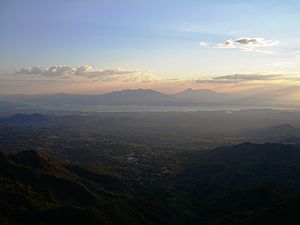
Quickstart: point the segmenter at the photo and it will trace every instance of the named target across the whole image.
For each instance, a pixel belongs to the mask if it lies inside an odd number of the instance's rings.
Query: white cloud
[[[229,49],[236,48],[235,42],[232,40],[230,39],[224,42],[225,43],[220,43],[215,46],[217,48],[222,48]]]
[[[47,69],[44,69],[43,75],[51,77],[69,77],[73,75],[74,75],[74,70],[73,68],[69,66],[64,66],[64,65],[62,66],[53,66]]]
[[[219,48],[230,49],[236,48],[242,51],[247,52],[259,53],[268,54],[273,54],[273,51],[264,48],[270,47],[274,47],[279,45],[279,41],[269,40],[267,40],[263,38],[246,38],[242,37],[235,40],[230,39],[224,42],[225,43],[220,43],[215,46],[215,48]]]
[[[206,43],[207,42],[201,41],[199,45],[202,47],[206,48],[210,46]]]

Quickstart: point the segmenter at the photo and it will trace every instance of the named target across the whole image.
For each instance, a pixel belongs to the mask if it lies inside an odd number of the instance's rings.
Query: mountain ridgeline
[[[205,89],[198,89],[194,90],[189,88],[181,92],[173,94],[166,94],[150,89],[127,89],[120,91],[114,91],[106,94],[90,95],[71,94],[61,93],[42,95],[16,95],[0,96],[0,101],[19,103],[23,103],[64,104],[100,105],[98,104],[109,105],[142,105],[165,106],[188,106],[211,105],[251,105],[262,105],[267,103],[265,102],[257,102],[250,100],[249,96],[229,94],[230,93],[219,93]]]

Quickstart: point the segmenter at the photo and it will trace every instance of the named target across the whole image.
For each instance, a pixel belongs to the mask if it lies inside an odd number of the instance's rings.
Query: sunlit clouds
[[[264,38],[249,38],[241,37],[243,38],[238,38],[234,40],[230,39],[222,43],[219,43],[214,46],[214,48],[229,49],[238,49],[245,52],[249,52],[267,54],[273,54],[273,50],[275,46],[278,46],[280,42],[277,40],[267,40]]]
[[[24,68],[18,69],[14,72],[10,74],[13,78],[22,77],[28,77],[44,79],[44,78],[55,79],[60,79],[83,80],[88,80],[102,82],[111,82],[115,81],[144,83],[151,82],[155,82],[161,79],[157,76],[156,76],[148,71],[131,70],[113,69],[105,69],[103,70],[99,69],[95,69],[87,65],[78,67],[74,67],[63,65],[59,65],[55,66],[52,66],[48,68],[35,66],[30,68]]]
[[[214,47],[217,48],[226,48],[224,49],[228,48],[229,49],[236,48],[235,42],[231,39],[228,40],[223,43],[219,43]]]
[[[1,74],[0,78],[1,90],[1,94],[33,94],[61,92],[74,93],[101,93],[130,88],[134,89],[139,88],[148,88],[170,93],[181,91],[187,88],[200,89],[208,89],[219,92],[241,92],[272,88],[281,89],[300,86],[300,75],[296,73],[266,73],[260,72],[246,73],[226,74],[219,76],[206,76],[200,75],[194,78],[182,78],[185,76],[177,76],[169,77],[145,70],[134,70],[116,69],[112,68],[108,69],[97,69],[87,65],[84,66],[74,67],[67,65],[54,65],[56,66],[42,67],[36,66],[28,68],[22,68]],[[291,96],[297,96],[297,93],[292,93]]]

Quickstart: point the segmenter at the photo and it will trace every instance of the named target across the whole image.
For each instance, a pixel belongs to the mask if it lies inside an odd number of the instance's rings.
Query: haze
[[[162,93],[173,94],[189,88],[198,89],[207,89],[220,93],[233,93],[250,96],[254,93],[265,98],[273,98],[272,102],[285,101],[290,106],[297,107],[300,94],[299,86],[300,82],[299,75],[300,43],[299,36],[300,18],[299,14],[300,6],[299,1],[251,1],[244,2],[231,0],[227,1],[139,1],[135,0],[117,1],[36,1],[32,0],[24,1],[5,0],[0,2],[0,25],[1,29],[0,42],[0,95],[25,94],[45,94],[64,93],[97,94],[126,89],[153,89]]]

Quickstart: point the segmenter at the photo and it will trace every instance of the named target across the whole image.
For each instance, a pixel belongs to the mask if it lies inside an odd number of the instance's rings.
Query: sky
[[[300,0],[269,1],[203,0],[62,0],[0,0],[0,89],[0,94],[51,92],[101,92],[124,88],[147,87],[172,92],[188,87],[199,88],[208,88],[221,91],[237,91],[262,87],[265,85],[274,87],[299,84],[300,62]]]

